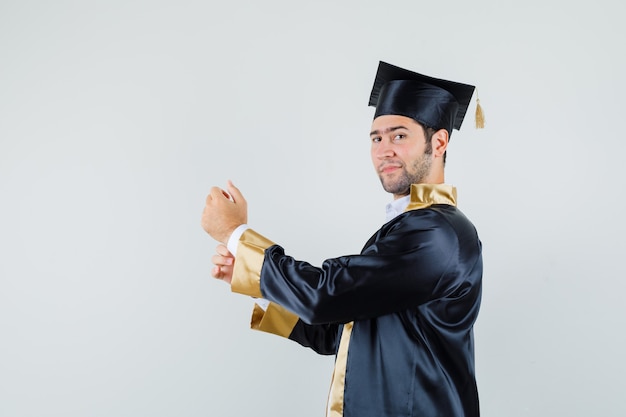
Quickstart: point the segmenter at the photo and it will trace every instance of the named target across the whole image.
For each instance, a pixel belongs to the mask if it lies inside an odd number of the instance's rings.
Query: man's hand
[[[224,281],[229,284],[231,283],[235,259],[229,251],[226,246],[221,244],[217,246],[215,255],[213,255],[211,259],[213,264],[215,265],[211,272],[213,277]]]
[[[231,181],[228,181],[227,187],[228,193],[218,187],[212,187],[210,193],[206,199],[206,204],[202,216],[201,223],[204,230],[216,240],[225,244],[232,233],[238,226],[247,222],[247,203],[239,190],[233,185]]]

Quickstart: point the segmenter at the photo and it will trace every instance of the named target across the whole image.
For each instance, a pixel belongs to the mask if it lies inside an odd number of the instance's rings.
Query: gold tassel
[[[476,102],[477,102],[476,106],[475,119],[475,124],[477,129],[481,129],[484,128],[485,123],[485,119],[484,114],[482,108],[480,104],[480,100],[477,98]]]

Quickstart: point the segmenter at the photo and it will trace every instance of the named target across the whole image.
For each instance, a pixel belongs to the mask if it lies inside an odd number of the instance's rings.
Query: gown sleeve
[[[313,325],[305,323],[295,314],[274,302],[270,302],[265,310],[255,303],[251,321],[251,329],[273,334],[290,339],[323,355],[334,355],[337,350],[337,345],[339,326],[335,324],[325,324]],[[251,229],[242,235],[238,248],[238,254],[231,287],[236,292],[246,293],[249,295],[258,294],[257,288],[259,276],[258,271],[261,267],[263,260],[261,256],[265,248],[274,244]]]
[[[474,227],[453,225],[448,219],[463,215],[443,216],[440,210],[457,210],[453,207],[441,208],[433,207],[404,213],[381,228],[366,244],[361,254],[328,259],[318,268],[306,262],[296,260],[285,254],[284,250],[251,230],[246,231],[240,240],[235,271],[239,268],[246,270],[246,278],[233,285],[233,291],[264,298],[282,306],[308,324],[344,323],[355,320],[366,319],[416,307],[439,298],[461,299],[473,284],[467,280],[480,265],[471,265],[478,260],[473,254],[481,251]],[[454,316],[454,302],[450,312]]]
[[[326,355],[334,355],[337,350],[337,345],[339,326],[332,324],[325,324],[313,325],[305,323],[296,315],[288,311],[279,305],[271,302],[265,310],[256,304],[252,313],[251,325],[252,329],[284,337],[294,341],[305,347],[310,348],[319,354]]]

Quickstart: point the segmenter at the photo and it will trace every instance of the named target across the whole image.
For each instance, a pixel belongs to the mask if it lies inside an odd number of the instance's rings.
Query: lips
[[[380,165],[378,169],[380,173],[390,173],[395,171],[401,168],[401,164],[391,163]]]

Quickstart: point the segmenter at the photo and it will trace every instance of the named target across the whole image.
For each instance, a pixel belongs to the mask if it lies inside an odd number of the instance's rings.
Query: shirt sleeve
[[[249,227],[247,224],[242,224],[235,229],[229,238],[227,243],[227,247],[230,252],[233,256],[236,256],[238,243],[242,235]]]

